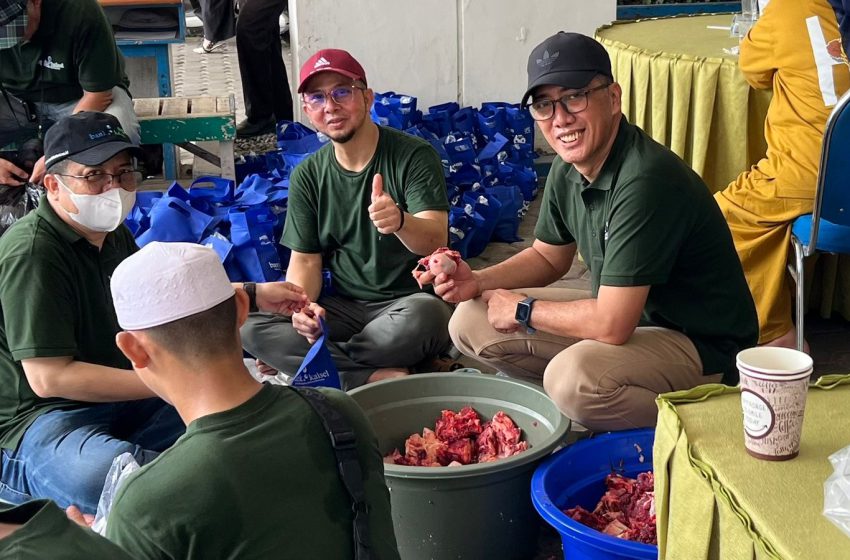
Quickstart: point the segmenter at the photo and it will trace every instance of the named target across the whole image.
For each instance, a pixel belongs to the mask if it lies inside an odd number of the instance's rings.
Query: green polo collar
[[[60,235],[62,239],[72,244],[84,238],[76,231],[59,217],[47,199],[46,195],[42,195],[39,201],[39,204],[35,212],[39,217],[46,222]]]

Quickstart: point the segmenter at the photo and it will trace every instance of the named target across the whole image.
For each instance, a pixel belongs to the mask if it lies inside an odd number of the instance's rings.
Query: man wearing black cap
[[[117,116],[125,131],[135,143],[139,141],[138,122],[128,90],[129,83],[124,70],[124,60],[115,42],[110,24],[97,0],[0,0],[0,150],[12,142],[19,147],[26,139],[40,136],[59,118],[81,111],[104,111]],[[19,185],[27,181],[41,182],[44,172],[43,159],[36,162],[34,170],[22,169],[8,160],[0,159],[0,184]]]
[[[557,156],[548,176],[533,246],[502,263],[473,273],[465,262],[451,278],[443,274],[433,278],[436,293],[448,301],[460,303],[449,326],[457,348],[511,375],[540,382],[565,414],[594,430],[615,430],[655,425],[655,396],[663,392],[684,389],[707,382],[737,383],[734,359],[737,351],[755,344],[758,329],[754,306],[726,225],[705,184],[682,160],[625,120],[621,112],[621,88],[613,79],[609,57],[599,42],[580,34],[560,32],[533,49],[528,62],[528,87],[523,100]],[[578,249],[591,274],[591,293],[565,289],[544,288],[567,273]]]
[[[122,223],[133,205],[141,174],[133,167],[138,151],[113,115],[83,111],[58,121],[45,135],[46,191],[38,208],[9,229],[0,240],[0,449],[0,500],[18,504],[33,498],[51,498],[62,507],[77,505],[85,513],[94,514],[107,472],[115,457],[129,451],[139,464],[148,463],[185,431],[179,416],[142,383],[114,342],[119,329],[108,286],[113,271],[121,261],[137,250],[133,237]]]

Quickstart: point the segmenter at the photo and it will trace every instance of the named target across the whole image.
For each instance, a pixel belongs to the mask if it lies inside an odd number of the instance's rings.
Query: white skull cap
[[[227,276],[216,252],[204,246],[188,243],[152,242],[123,261],[115,270],[111,279],[111,292],[119,325],[125,330],[141,330],[165,324],[205,311],[221,303],[234,295],[235,291]]]

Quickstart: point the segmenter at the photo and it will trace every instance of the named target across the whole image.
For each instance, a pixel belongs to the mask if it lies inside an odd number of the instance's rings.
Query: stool
[[[134,108],[140,124],[141,144],[164,144],[165,174],[166,179],[173,180],[177,179],[177,163],[174,150],[169,148],[172,144],[180,147],[220,168],[222,177],[235,180],[234,141],[236,135],[235,116],[235,100],[232,94],[227,97],[187,97],[141,98],[134,100]],[[192,142],[219,141],[219,156],[215,155]]]

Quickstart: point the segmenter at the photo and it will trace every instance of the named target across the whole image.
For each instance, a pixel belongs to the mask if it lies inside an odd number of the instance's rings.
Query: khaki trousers
[[[701,384],[720,382],[722,374],[703,375],[701,360],[692,342],[682,333],[659,327],[638,327],[625,345],[613,345],[591,340],[563,337],[541,332],[530,335],[522,331],[510,334],[501,334],[491,327],[487,318],[487,307],[479,297],[458,306],[449,324],[449,332],[456,347],[462,352],[514,377],[540,384],[565,415],[594,431],[617,430],[655,426],[657,411],[654,398],[660,393],[688,389]],[[590,293],[581,290],[550,288],[536,288],[520,290],[530,296],[549,301],[568,301],[590,298]]]

